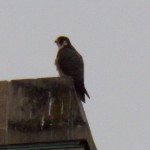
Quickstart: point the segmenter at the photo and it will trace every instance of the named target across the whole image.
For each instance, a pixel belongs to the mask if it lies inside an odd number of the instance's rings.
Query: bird
[[[58,47],[58,52],[56,56],[55,63],[55,64],[60,76],[68,76],[72,78],[73,80],[73,82],[77,95],[82,102],[85,102],[85,94],[90,100],[90,97],[85,87],[84,82],[84,64],[82,56],[79,53],[72,45],[69,38],[66,36],[59,36],[55,41]]]

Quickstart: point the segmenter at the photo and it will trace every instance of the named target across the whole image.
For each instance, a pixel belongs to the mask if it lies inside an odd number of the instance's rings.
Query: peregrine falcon
[[[90,97],[84,85],[84,63],[82,57],[76,50],[72,45],[68,37],[64,36],[59,36],[55,41],[58,47],[58,51],[57,56],[55,62],[57,69],[60,75],[61,76],[66,75],[72,77],[74,84],[75,89],[78,96],[81,100],[81,101],[85,102],[85,93],[87,97],[90,98]]]

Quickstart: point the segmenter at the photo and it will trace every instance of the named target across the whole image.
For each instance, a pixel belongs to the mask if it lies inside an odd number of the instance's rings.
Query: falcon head
[[[59,36],[55,41],[56,45],[57,43],[58,48],[63,48],[65,46],[71,46],[71,43],[68,37],[64,36]]]

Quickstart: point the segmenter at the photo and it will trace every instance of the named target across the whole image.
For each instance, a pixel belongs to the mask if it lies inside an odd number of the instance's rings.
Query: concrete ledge
[[[14,80],[9,82],[5,81],[0,81],[0,145],[19,144],[33,143],[44,142],[54,142],[59,141],[74,140],[85,139],[89,144],[91,150],[96,150],[95,144],[94,144],[88,124],[82,105],[81,101],[77,98],[75,90],[71,79],[65,77],[61,78],[46,78],[34,79]]]

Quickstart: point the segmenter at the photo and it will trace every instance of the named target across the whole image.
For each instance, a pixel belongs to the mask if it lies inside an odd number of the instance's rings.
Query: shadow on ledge
[[[46,78],[36,79],[14,80],[10,82],[4,81],[0,82],[0,136],[0,145],[19,144],[27,143],[50,142],[85,139],[89,145],[91,150],[96,150],[96,148],[92,138],[88,124],[82,105],[81,101],[77,98],[75,90],[71,79],[63,77],[64,78]]]

